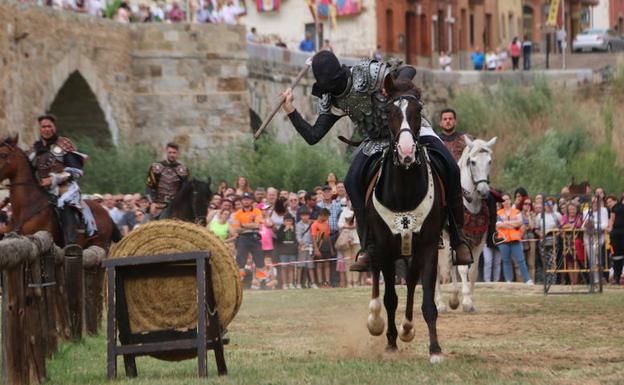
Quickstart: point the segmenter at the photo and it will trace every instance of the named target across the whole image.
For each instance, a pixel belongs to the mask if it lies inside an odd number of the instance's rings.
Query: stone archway
[[[103,146],[112,145],[112,137],[102,109],[99,104],[96,96],[85,79],[79,71],[74,71],[67,79],[56,95],[54,100],[48,110],[57,117],[57,128],[60,134],[74,139],[83,138],[88,138],[93,141],[96,145]]]
[[[69,52],[52,70],[50,78],[51,84],[50,89],[54,90],[54,93],[48,94],[43,101],[45,110],[48,111],[52,108],[55,102],[62,103],[56,108],[67,108],[67,103],[71,104],[72,94],[77,99],[80,94],[89,96],[89,105],[93,106],[93,102],[98,108],[101,113],[99,123],[99,127],[103,127],[102,122],[105,122],[109,134],[109,143],[117,145],[119,138],[119,129],[114,118],[113,110],[108,93],[102,84],[98,76],[97,70],[91,61],[76,51]],[[90,124],[86,117],[83,122],[86,126]],[[72,102],[79,103],[82,101],[76,100]],[[87,87],[90,92],[85,92]],[[56,99],[60,97],[60,101]]]

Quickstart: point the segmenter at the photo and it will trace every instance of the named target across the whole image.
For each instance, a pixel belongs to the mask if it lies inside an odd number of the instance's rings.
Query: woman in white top
[[[444,71],[449,72],[453,69],[451,67],[452,59],[450,56],[443,51],[441,51],[440,54],[439,58],[439,62],[440,68]]]
[[[605,267],[605,232],[608,228],[609,216],[607,208],[603,204],[602,200],[594,196],[592,199],[591,211],[588,207],[583,210],[583,226],[584,230],[583,241],[586,255],[588,258],[590,268],[594,268],[595,274],[593,282],[596,283],[600,278],[600,274],[597,270],[597,265],[599,262],[599,257],[602,261],[602,266]]]
[[[497,68],[498,60],[498,56],[494,51],[490,50],[486,56],[486,62],[488,71],[495,71]]]
[[[557,260],[556,259],[557,252],[556,247],[557,231],[561,228],[562,217],[560,213],[554,210],[554,204],[553,199],[545,199],[544,204],[543,211],[537,214],[535,220],[535,233],[541,238],[540,245],[540,250],[542,250],[542,259],[546,270],[552,270],[556,269]],[[545,272],[544,276],[548,284],[554,284],[556,279],[556,274]],[[535,204],[536,211],[540,211],[540,203]]]

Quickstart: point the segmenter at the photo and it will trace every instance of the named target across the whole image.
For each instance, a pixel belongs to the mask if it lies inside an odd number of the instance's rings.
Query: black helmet
[[[346,88],[350,72],[348,68],[340,63],[337,57],[331,51],[322,51],[313,56],[312,62],[312,70],[316,81],[312,89],[312,94],[317,97],[321,97],[323,94],[330,93],[337,95],[343,92]]]

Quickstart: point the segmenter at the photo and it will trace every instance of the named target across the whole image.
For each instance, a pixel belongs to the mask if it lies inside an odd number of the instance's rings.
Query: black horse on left
[[[213,194],[210,188],[210,180],[202,181],[194,178],[189,180],[184,181],[179,190],[169,204],[170,205],[168,218],[175,219],[179,219],[184,221],[191,222],[204,226],[206,225],[207,208],[209,203],[212,198]]]

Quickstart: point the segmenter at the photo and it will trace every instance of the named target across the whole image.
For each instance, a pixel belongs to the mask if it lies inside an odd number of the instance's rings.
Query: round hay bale
[[[232,254],[220,239],[206,228],[190,223],[174,220],[164,220],[151,222],[134,230],[112,249],[108,258],[117,258],[130,256],[151,255],[198,251],[211,251],[212,280],[215,298],[217,304],[221,326],[225,328],[238,312],[242,302],[242,286],[239,279],[238,267]],[[125,291],[128,308],[131,332],[136,333],[170,329],[183,330],[196,328],[197,315],[196,288],[194,275],[190,277],[173,277],[129,278],[125,280]]]

